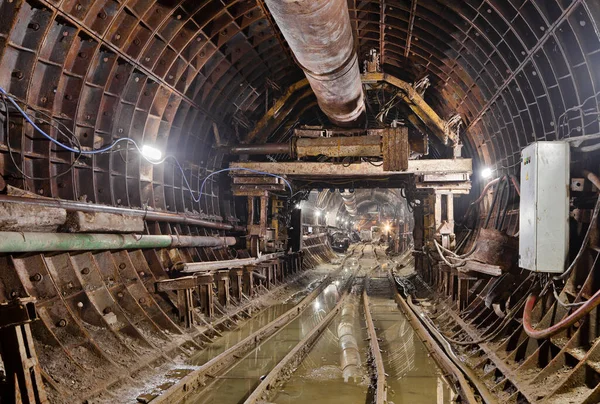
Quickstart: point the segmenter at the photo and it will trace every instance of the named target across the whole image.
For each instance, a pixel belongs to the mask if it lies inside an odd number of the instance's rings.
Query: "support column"
[[[183,322],[185,327],[187,328],[191,327],[194,323],[193,308],[194,308],[193,299],[193,288],[183,289],[177,290],[177,303],[179,318],[180,321]]]
[[[246,296],[250,298],[254,295],[254,285],[253,272],[256,266],[252,265],[248,265],[250,266],[245,266],[243,270],[243,292]]]
[[[218,302],[224,307],[228,306],[230,302],[230,298],[229,285],[230,287],[229,271],[225,270],[216,272],[215,277],[215,281],[217,288],[217,294]]]
[[[37,318],[33,297],[28,299],[20,299],[15,303],[0,305],[0,351],[6,374],[7,384],[6,395],[0,395],[0,401],[15,402],[26,404],[44,404],[48,403],[41,374],[41,370],[36,353],[29,323]]]
[[[198,286],[199,293],[200,299],[200,307],[203,313],[206,317],[211,318],[214,316],[214,299],[212,287],[212,282],[207,284],[202,284]]]
[[[229,270],[229,274],[231,283],[232,295],[234,299],[238,302],[242,302],[242,291],[243,291],[242,287],[243,283],[242,277],[243,277],[243,268],[234,268]]]

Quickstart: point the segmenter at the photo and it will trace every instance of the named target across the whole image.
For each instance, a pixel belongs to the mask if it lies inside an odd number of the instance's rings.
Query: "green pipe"
[[[0,253],[46,252],[55,251],[73,251],[106,250],[164,248],[187,247],[220,247],[234,245],[237,240],[233,237],[182,236],[160,235],[110,234],[81,234],[59,233],[15,232],[0,232]]]

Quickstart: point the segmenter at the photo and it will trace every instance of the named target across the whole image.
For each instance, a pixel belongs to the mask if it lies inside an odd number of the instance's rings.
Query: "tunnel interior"
[[[474,388],[484,401],[493,396],[499,402],[599,402],[600,379],[597,307],[600,297],[597,265],[600,249],[598,241],[600,106],[600,5],[597,0],[335,0],[295,1],[259,0],[0,0],[0,313],[0,402],[114,402],[125,390],[140,402],[181,402],[198,370],[185,361],[210,345],[226,325],[265,309],[263,296],[310,271],[363,252],[368,243],[379,271],[390,269],[390,281],[405,297],[408,312],[410,300],[430,299],[437,310],[452,313],[455,326],[438,325],[439,337],[457,353],[465,346],[481,353],[460,372],[463,378],[481,369],[490,390]],[[133,388],[132,378],[143,383],[158,375],[173,382],[163,390],[174,395],[173,401],[151,389]],[[548,207],[536,213],[537,232],[531,239],[526,222],[532,206]],[[191,366],[185,374],[165,376],[164,361]],[[403,284],[401,257],[410,257],[416,276]],[[541,252],[532,265],[523,255],[530,238]],[[461,402],[470,402],[469,389],[456,378],[453,384]],[[533,197],[528,193],[531,171],[537,168]]]

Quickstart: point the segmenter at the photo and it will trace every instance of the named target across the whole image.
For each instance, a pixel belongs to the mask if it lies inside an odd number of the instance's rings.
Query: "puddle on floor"
[[[217,403],[221,404],[242,402],[256,387],[260,382],[262,377],[268,374],[269,372],[335,305],[339,297],[338,287],[348,277],[343,271],[339,280],[330,284],[311,304],[302,314],[258,347],[250,352],[223,375],[218,377],[216,381],[205,390],[201,391],[196,395],[190,397],[183,402],[187,403]]]
[[[376,278],[371,280],[372,287],[369,292],[371,312],[380,342],[387,378],[388,391],[387,396],[388,402],[396,404],[416,404],[451,403],[451,392],[439,369],[403,314],[397,307],[395,302],[392,298],[388,278]]]
[[[270,401],[277,404],[299,403],[365,404],[367,398],[369,381],[365,363],[368,344],[361,313],[358,309],[354,324],[355,335],[361,358],[359,373],[362,377],[356,380],[351,379],[345,384],[341,366],[341,349],[338,337],[338,328],[342,315],[337,316],[320,338],[311,351],[299,366],[292,376]],[[359,299],[354,301],[359,308]]]

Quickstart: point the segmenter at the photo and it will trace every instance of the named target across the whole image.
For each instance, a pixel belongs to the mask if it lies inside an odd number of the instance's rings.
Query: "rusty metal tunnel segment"
[[[284,1],[266,0],[267,5],[293,52],[297,62],[304,71],[317,98],[319,106],[332,122],[340,126],[353,126],[365,111],[365,107],[357,54],[355,49],[347,3],[343,0],[295,1]]]

